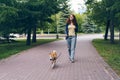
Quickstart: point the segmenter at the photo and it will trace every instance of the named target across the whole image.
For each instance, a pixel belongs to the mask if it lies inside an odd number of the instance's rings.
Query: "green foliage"
[[[56,27],[58,26],[56,26],[58,22],[59,14],[55,14],[51,16],[51,18],[52,22],[50,23],[47,22],[46,25],[47,27],[45,31],[46,32],[49,30],[50,33],[56,33]]]
[[[10,33],[25,33],[31,35],[32,30],[34,33],[34,35],[36,35],[35,31],[38,25],[38,22],[41,22],[39,23],[40,27],[38,27],[43,29],[47,27],[45,26],[46,22],[47,22],[51,23],[52,21],[50,17],[52,15],[58,13],[61,9],[60,4],[64,2],[66,0],[60,0],[62,1],[58,0],[0,0],[0,32],[2,31],[2,33],[0,33],[0,34],[4,34],[8,35],[8,37]],[[30,35],[27,39],[29,38],[30,40]]]
[[[67,0],[63,3],[62,4],[62,9],[60,13],[60,18],[58,23],[59,31],[59,32],[64,33],[65,31],[66,21],[69,16],[71,13],[70,8],[68,4],[68,0]]]
[[[86,18],[84,23],[83,23],[81,28],[84,33],[97,33],[101,32],[100,26],[99,28],[96,24],[95,26],[95,23],[88,18]]]
[[[110,0],[112,1],[107,0],[103,0],[99,1],[95,0],[87,0],[86,4],[88,9],[86,10],[88,10],[87,13],[88,14],[90,19],[94,21],[97,25],[102,25],[106,26],[105,34],[105,38],[104,38],[106,41],[108,34],[110,28],[110,35],[111,35],[110,39],[111,43],[114,43],[114,29],[115,27],[119,28],[120,24],[119,23],[119,19],[120,19],[118,15],[120,14],[120,6],[118,5],[120,2],[120,0]]]
[[[85,14],[75,14],[77,20],[78,26],[78,27],[79,32],[82,32],[82,24],[84,23],[86,16]]]
[[[86,2],[88,10],[87,8],[87,14],[89,18],[99,25],[104,24],[106,23],[105,19],[106,19],[105,15],[106,17],[106,12],[104,11],[106,11],[104,6],[100,6],[103,5],[101,2],[97,2],[93,0],[91,1],[93,2],[88,4],[88,2]],[[88,0],[88,1],[89,1],[90,0]]]
[[[7,5],[6,4],[8,3],[4,4],[6,3],[1,3],[0,8],[0,34],[6,38],[7,38],[7,39],[9,43],[9,33],[13,32],[13,30],[15,27],[13,26],[17,26],[15,24],[16,19],[18,16],[17,12],[18,10],[16,8],[12,7],[14,5],[10,3],[11,7]]]
[[[113,19],[114,21],[114,25],[116,25],[118,20],[118,16],[117,16],[120,12],[120,6],[118,5],[120,2],[119,0],[110,0],[112,1],[106,0],[97,1],[95,0],[87,0],[86,4],[88,8],[88,14],[92,20],[94,20],[97,24],[101,25],[99,24],[104,24],[105,26],[108,19]]]

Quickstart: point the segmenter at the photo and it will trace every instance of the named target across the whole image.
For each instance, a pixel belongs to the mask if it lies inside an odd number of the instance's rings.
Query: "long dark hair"
[[[73,23],[75,25],[77,25],[77,21],[75,15],[74,14],[70,14],[73,16],[72,24]],[[69,17],[66,22],[68,24],[70,24],[71,22],[70,17]]]

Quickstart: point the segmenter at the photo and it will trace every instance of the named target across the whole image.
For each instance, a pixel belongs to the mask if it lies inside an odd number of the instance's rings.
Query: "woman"
[[[66,36],[67,34],[66,39],[68,44],[69,58],[72,63],[74,62],[74,58],[76,45],[77,34],[78,30],[78,25],[75,17],[72,13],[68,19],[67,18],[66,29]]]

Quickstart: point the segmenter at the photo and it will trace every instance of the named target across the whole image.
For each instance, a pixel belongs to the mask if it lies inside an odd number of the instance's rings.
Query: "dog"
[[[49,56],[52,66],[53,69],[56,63],[57,58],[57,54],[56,50],[53,50],[53,51],[49,53]]]

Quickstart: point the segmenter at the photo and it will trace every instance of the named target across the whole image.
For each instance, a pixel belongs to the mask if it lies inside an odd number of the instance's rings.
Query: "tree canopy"
[[[110,0],[112,1],[106,0],[100,0],[102,1],[94,0],[87,0],[86,3],[86,4],[88,11],[89,16],[93,21],[94,19],[94,22],[100,25],[102,25],[106,26],[105,37],[104,39],[107,40],[108,34],[109,29],[110,31],[110,39],[111,43],[114,43],[114,29],[115,27],[119,27],[119,22],[120,16],[119,18],[120,12],[120,6],[118,5],[120,2],[119,0]]]
[[[45,27],[42,25],[46,22],[50,22],[52,21],[50,17],[52,15],[58,13],[61,9],[61,4],[66,0],[0,0],[0,32],[1,32],[0,34],[3,35],[3,34],[7,35],[9,41],[9,34],[12,33],[17,32],[21,32],[19,33],[23,32],[27,34],[27,39],[26,44],[29,45],[30,45],[31,41],[31,34],[33,31],[33,42],[36,42],[36,31],[38,24],[39,21],[40,23],[41,28]]]

